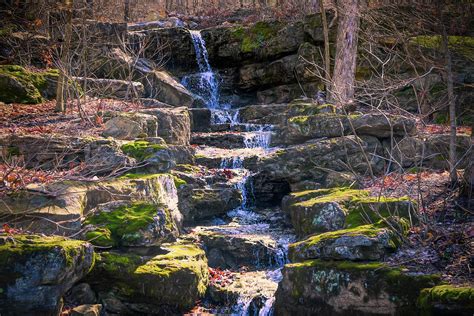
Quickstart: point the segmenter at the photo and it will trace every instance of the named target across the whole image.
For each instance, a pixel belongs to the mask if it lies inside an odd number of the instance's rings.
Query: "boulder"
[[[80,283],[73,286],[67,295],[66,300],[66,301],[70,302],[75,305],[89,305],[97,303],[97,299],[96,295],[88,283]]]
[[[185,108],[176,108],[172,109],[158,108],[142,110],[139,113],[151,115],[156,117],[158,121],[158,125],[157,136],[161,137],[165,140],[167,144],[180,145],[189,145],[191,130],[191,121],[189,111]]]
[[[109,312],[115,312],[119,310],[145,308],[149,310],[148,314],[181,314],[194,306],[197,300],[204,297],[209,282],[207,261],[203,250],[194,244],[179,242],[161,245],[161,254],[149,256],[141,256],[130,253],[107,252],[101,254],[98,258],[96,265],[89,278],[91,286],[97,291],[103,293],[116,293],[115,298],[104,296],[104,307]],[[128,313],[133,313],[133,310],[128,310]]]
[[[452,285],[440,285],[430,288],[424,289],[422,290],[418,299],[418,306],[421,310],[422,314],[433,315],[449,315],[470,316],[474,311],[474,288],[467,286],[456,287]]]
[[[127,100],[140,98],[144,97],[144,87],[142,83],[129,80],[103,79],[90,78],[82,77],[74,77],[71,79],[82,87],[87,87],[84,91],[87,95],[94,97],[103,98],[108,98],[127,99]]]
[[[92,245],[86,242],[57,237],[47,237],[36,235],[16,235],[12,236],[0,235],[0,287],[2,291],[0,298],[0,310],[2,314],[29,315],[35,314],[56,315],[60,313],[62,305],[62,297],[75,283],[81,279],[90,271],[94,264],[94,253]]]
[[[399,268],[391,268],[382,263],[356,263],[344,261],[332,261],[310,260],[299,263],[287,264],[282,271],[283,278],[278,287],[274,308],[275,314],[280,315],[411,315],[417,315],[416,300],[421,290],[439,283],[441,278],[437,275],[429,275],[421,273],[410,274]]]
[[[170,211],[173,219],[179,228],[183,218],[177,207],[178,199],[173,176],[165,174],[142,175],[136,174],[129,174],[121,178],[107,181],[95,182],[66,181],[43,185],[30,186],[26,189],[5,197],[0,205],[0,213],[13,227],[43,233],[71,234],[79,231],[81,226],[80,221],[82,217],[100,204],[118,200],[142,201],[146,200],[158,204],[165,204]],[[55,222],[63,223],[59,226]]]
[[[252,164],[245,166],[256,173],[252,178],[255,196],[257,203],[269,201],[275,197],[288,194],[290,186],[301,182],[308,181],[324,185],[328,170],[343,172],[351,171],[361,176],[371,171],[376,174],[382,170],[382,159],[372,154],[374,150],[368,143],[355,136],[346,136],[325,140],[315,141],[276,150]]]
[[[6,103],[16,103],[35,104],[44,102],[45,99],[53,99],[56,95],[56,86],[59,73],[57,70],[47,70],[36,72],[30,71],[20,66],[14,65],[0,65],[0,101]]]
[[[288,108],[288,104],[263,104],[261,105],[250,105],[239,109],[239,117],[243,122],[257,124],[279,124],[283,125],[286,121],[286,117],[285,113]]]
[[[216,268],[236,270],[244,266],[253,269],[260,269],[266,267],[276,267],[284,262],[284,257],[282,249],[279,249],[275,241],[268,236],[262,235],[238,234],[234,235],[230,229],[227,234],[225,229],[208,230],[202,229],[198,234],[199,240],[203,243],[209,262],[209,266]]]
[[[290,215],[292,223],[298,236],[307,236],[316,233],[322,233],[332,231],[336,231],[345,228],[353,228],[371,222],[373,223],[391,216],[398,216],[410,220],[416,218],[416,204],[406,197],[399,198],[377,197],[370,197],[368,191],[345,188],[336,188],[332,189],[323,189],[295,192],[284,198],[282,205],[282,209]]]
[[[391,115],[388,116],[380,114],[346,115],[326,113],[320,114],[290,117],[284,133],[287,144],[296,143],[306,141],[314,138],[335,137],[356,133],[359,136],[367,135],[379,138],[386,138],[391,136],[399,136],[412,135],[415,131],[415,120]]]
[[[179,199],[179,208],[182,213],[186,223],[193,223],[196,221],[212,218],[216,216],[225,215],[227,212],[236,208],[242,203],[242,197],[240,191],[234,188],[214,189],[200,189],[184,188],[180,190]]]
[[[292,262],[299,262],[312,259],[335,260],[369,261],[374,260],[383,260],[386,256],[394,251],[401,242],[397,235],[384,221],[377,222],[379,223],[360,226],[355,228],[346,229],[314,235],[302,241],[289,245],[289,257]],[[397,225],[396,228],[401,228]]]
[[[125,140],[132,140],[137,138],[152,137],[157,137],[157,131],[158,127],[157,120],[155,116],[139,113],[120,112],[116,113],[108,113],[105,122],[105,129],[102,133],[102,136]]]
[[[206,132],[210,130],[211,124],[211,113],[210,109],[204,108],[193,108],[188,110],[190,114],[191,120],[191,131],[194,132]]]
[[[117,142],[111,139],[85,137],[81,138],[72,136],[52,135],[43,134],[39,135],[29,134],[24,135],[6,134],[0,136],[0,150],[2,159],[6,160],[13,159],[17,161],[23,161],[26,168],[40,168],[46,170],[69,169],[80,164],[84,165],[82,172],[89,175],[98,174],[98,175],[109,174],[119,169],[133,166],[136,162],[122,153]]]
[[[101,204],[89,212],[83,224],[83,229],[80,238],[90,241],[92,244],[105,247],[115,246],[126,247],[132,247],[155,246],[167,242],[175,241],[179,233],[178,228],[170,211],[165,205],[156,205],[151,203],[123,201],[115,201]]]
[[[137,169],[149,173],[154,173],[167,172],[179,164],[193,164],[193,150],[190,146],[168,145],[160,143],[155,143],[145,140],[136,140],[138,141],[128,142],[122,145],[121,148],[124,153],[138,162]]]

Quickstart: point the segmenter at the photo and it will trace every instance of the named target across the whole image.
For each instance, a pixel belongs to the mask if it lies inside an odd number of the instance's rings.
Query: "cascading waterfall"
[[[222,124],[227,123],[232,126],[243,125],[245,130],[245,139],[244,140],[245,148],[250,149],[260,148],[267,150],[270,146],[273,125],[249,124],[242,124],[239,119],[238,110],[233,110],[229,104],[222,104],[220,99],[219,82],[209,63],[209,58],[204,39],[199,31],[189,31],[194,45],[199,72],[197,75],[188,76],[183,78],[182,84],[205,101],[206,106],[212,111],[212,124]],[[229,212],[228,216],[232,218],[252,231],[269,229],[269,225],[261,222],[261,215],[253,211],[251,207],[252,186],[249,182],[251,172],[244,168],[244,162],[242,157],[238,156],[222,159],[220,169],[231,169],[236,171],[243,177],[235,185],[238,190],[242,193],[242,202],[239,207]],[[281,240],[277,240],[281,247],[275,250],[275,258],[269,262],[269,266],[275,266],[279,269],[273,270],[269,270],[267,274],[268,279],[278,282],[281,276],[280,269],[286,261],[286,246],[287,242],[280,243]],[[233,315],[248,315],[252,297],[240,297],[237,304],[233,309]],[[264,305],[258,313],[258,315],[265,316],[271,315],[274,297],[268,297]]]

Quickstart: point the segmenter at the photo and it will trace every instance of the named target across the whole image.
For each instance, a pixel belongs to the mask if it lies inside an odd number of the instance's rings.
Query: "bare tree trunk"
[[[127,22],[129,21],[130,17],[130,0],[124,0],[124,21]]]
[[[66,13],[66,23],[64,41],[63,45],[61,49],[61,63],[59,68],[60,72],[58,80],[56,95],[56,103],[55,112],[66,112],[66,98],[65,93],[67,90],[67,81],[68,83],[67,74],[67,65],[69,54],[71,40],[72,34],[72,26],[73,4],[73,0],[64,0],[64,2]]]
[[[339,19],[336,49],[336,55],[331,96],[331,100],[337,105],[342,106],[351,103],[354,95],[354,87],[356,64],[358,41],[358,36],[360,20],[360,7],[359,0],[338,0],[337,7]]]
[[[331,75],[330,54],[329,31],[327,22],[327,18],[323,0],[319,1],[320,5],[320,8],[323,28],[324,42],[324,52],[325,60],[324,64],[325,68],[325,80],[326,78],[325,86],[327,94],[329,91],[331,80]]]
[[[450,170],[450,180],[452,184],[456,183],[458,179],[457,178],[456,163],[457,165],[456,148],[456,135],[457,131],[456,116],[456,105],[454,91],[454,87],[452,67],[452,62],[451,55],[449,47],[449,40],[446,29],[443,25],[442,44],[445,57],[445,72],[447,85],[448,99],[449,108],[450,130],[449,158]]]

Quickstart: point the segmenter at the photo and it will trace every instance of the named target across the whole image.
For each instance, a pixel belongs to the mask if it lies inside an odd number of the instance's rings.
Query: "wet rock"
[[[50,99],[56,97],[56,86],[59,73],[57,70],[52,70],[37,72],[31,72],[20,66],[14,65],[2,65],[0,68],[0,101],[7,103],[18,103],[35,104],[43,102],[46,99]]]
[[[106,295],[108,302],[104,304],[107,311],[118,311],[123,310],[124,305],[130,308],[146,307],[153,306],[152,314],[169,314],[171,309],[173,314],[182,313],[193,307],[196,301],[204,296],[208,285],[208,267],[204,251],[195,245],[183,242],[161,245],[161,254],[149,257],[144,257],[133,254],[118,253],[110,252],[101,254],[96,263],[96,268],[92,271],[89,282],[96,291],[114,292],[117,296]]]
[[[282,204],[282,209],[290,214],[291,220],[296,232],[300,236],[305,236],[316,233],[321,233],[330,231],[334,231],[345,228],[354,228],[364,224],[368,221],[377,222],[381,219],[391,216],[397,216],[411,220],[415,219],[416,204],[406,197],[398,198],[376,197],[370,197],[368,191],[345,188],[337,188],[333,189],[324,189],[295,192],[284,198]]]
[[[161,137],[165,140],[167,144],[182,145],[189,145],[191,130],[191,122],[189,113],[187,108],[176,108],[172,109],[158,108],[141,110],[140,113],[152,115],[157,118],[158,122],[157,136]]]
[[[244,266],[254,269],[276,266],[283,261],[282,250],[278,248],[276,242],[267,236],[261,235],[242,234],[234,235],[231,232],[227,233],[224,231],[203,230],[198,233],[199,239],[203,244],[207,254],[209,262],[209,266],[224,269],[231,269],[236,270]]]
[[[312,236],[302,241],[290,245],[289,250],[289,257],[292,262],[299,262],[311,259],[338,260],[368,261],[373,260],[381,260],[387,255],[393,252],[401,242],[397,234],[393,229],[399,229],[403,235],[404,229],[398,225],[392,228],[387,226],[385,222],[381,221],[375,224],[365,225],[354,228],[335,231]]]
[[[102,308],[102,304],[95,304],[93,305],[82,305],[75,307],[71,310],[71,316],[97,316],[101,315]]]
[[[208,219],[217,216],[224,215],[229,211],[236,208],[241,204],[242,198],[240,191],[233,188],[225,188],[223,189],[196,189],[180,190],[179,203],[179,208],[183,215],[184,221],[188,223],[192,223],[199,220]]]
[[[142,83],[128,80],[105,79],[101,79],[81,77],[74,77],[71,79],[80,86],[87,86],[88,88],[86,94],[93,97],[105,98],[132,99],[140,98],[144,97],[144,87]]]
[[[191,118],[191,131],[194,132],[204,132],[209,131],[211,124],[211,112],[209,109],[205,108],[192,108],[194,109],[189,109],[189,111]]]
[[[440,279],[439,275],[409,274],[397,268],[390,268],[381,263],[355,263],[344,261],[330,261],[313,260],[286,265],[283,270],[283,279],[279,285],[276,295],[275,308],[275,315],[345,315],[349,314],[356,315],[400,315],[413,314],[416,309],[416,299],[422,289],[439,283]]]
[[[473,300],[474,302],[474,288],[465,286],[466,287],[455,287],[451,285],[440,285],[435,287],[422,290],[418,299],[418,305],[424,314],[425,313],[431,315],[455,315],[466,316],[471,315],[474,311]]]
[[[242,133],[196,133],[192,135],[191,143],[194,145],[203,145],[221,148],[233,149],[238,148],[245,148],[246,134]]]
[[[92,247],[89,243],[58,237],[45,237],[37,235],[16,235],[12,237],[1,235],[0,252],[1,261],[0,270],[0,287],[2,291],[0,298],[0,312],[7,314],[26,314],[43,313],[49,315],[58,314],[62,305],[61,298],[75,283],[86,275],[94,265],[94,252]]]
[[[72,302],[76,305],[85,305],[94,304],[98,301],[96,295],[88,283],[80,283],[72,287],[67,296],[67,301]]]
[[[158,205],[142,202],[114,201],[109,203],[101,204],[89,212],[83,224],[83,231],[81,234],[81,238],[89,241],[95,245],[106,247],[114,246],[129,247],[146,247],[159,245],[165,242],[175,241],[179,233],[177,225],[174,221],[170,210],[163,205]]]
[[[155,116],[138,113],[118,112],[120,113],[111,113],[106,116],[111,116],[105,122],[105,130],[101,133],[105,137],[111,137],[124,140],[132,140],[137,138],[152,137],[156,137],[158,125],[157,120]]]

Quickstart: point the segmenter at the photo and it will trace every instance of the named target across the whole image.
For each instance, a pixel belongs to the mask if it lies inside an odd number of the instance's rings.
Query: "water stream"
[[[182,78],[182,84],[195,94],[203,99],[207,107],[211,110],[212,124],[228,124],[232,127],[239,126],[244,136],[244,146],[248,149],[263,149],[264,152],[270,148],[273,125],[245,124],[241,122],[237,110],[232,108],[230,104],[224,104],[220,102],[219,79],[211,68],[205,42],[199,31],[190,31],[194,46],[199,73]],[[271,236],[277,245],[273,258],[268,263],[255,262],[255,267],[262,267],[263,271],[262,275],[268,282],[279,283],[281,276],[280,270],[287,260],[287,246],[291,239],[290,235],[271,233],[270,224],[265,222],[264,216],[258,213],[252,206],[252,197],[251,172],[244,168],[244,158],[237,154],[221,160],[220,169],[230,169],[242,175],[241,179],[234,185],[242,194],[242,202],[240,206],[226,214],[239,227],[234,231],[228,231],[228,235],[237,234],[251,234],[257,236]],[[250,315],[251,304],[255,297],[251,295],[241,295],[235,306],[231,307],[232,315]],[[257,311],[253,307],[252,314],[264,316],[271,315],[274,299],[273,294],[267,296]],[[213,229],[219,229],[218,225]],[[259,257],[257,253],[257,262]]]

